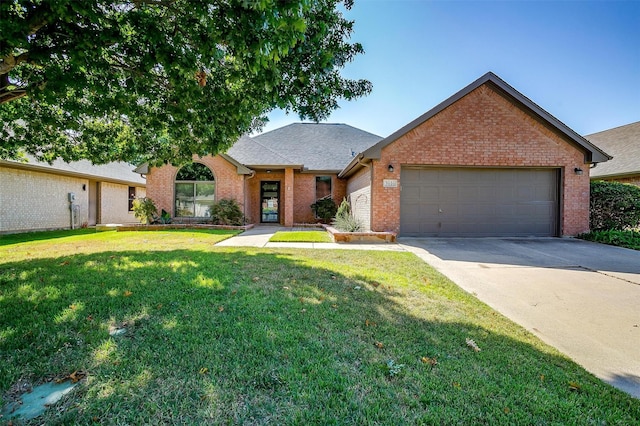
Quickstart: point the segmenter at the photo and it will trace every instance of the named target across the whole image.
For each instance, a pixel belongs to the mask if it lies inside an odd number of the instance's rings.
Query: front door
[[[261,193],[261,223],[279,223],[279,205],[280,185],[280,181],[262,181],[260,195]]]

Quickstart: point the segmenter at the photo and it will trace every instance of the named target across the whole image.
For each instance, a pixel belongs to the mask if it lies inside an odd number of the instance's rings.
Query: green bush
[[[361,222],[357,218],[352,215],[351,210],[350,204],[344,199],[340,205],[337,210],[336,215],[332,223],[334,227],[340,231],[345,232],[357,232],[362,231],[363,227]]]
[[[142,223],[147,224],[151,224],[155,215],[157,215],[157,208],[155,204],[151,198],[136,198],[133,202],[133,208],[134,216]]]
[[[640,232],[632,231],[605,230],[601,231],[596,231],[585,234],[578,235],[579,238],[600,243],[623,247],[636,250],[640,250]]]
[[[330,221],[336,214],[337,208],[335,203],[332,198],[325,198],[318,200],[309,207],[315,212],[316,217],[326,222]]]
[[[607,230],[623,230],[638,227],[640,224],[640,187],[632,185],[616,182],[598,181],[592,181],[591,186],[590,211],[590,228],[592,231]]]
[[[212,222],[217,225],[227,225],[238,226],[243,225],[244,217],[239,205],[234,199],[221,199],[213,204],[210,208],[209,211]]]

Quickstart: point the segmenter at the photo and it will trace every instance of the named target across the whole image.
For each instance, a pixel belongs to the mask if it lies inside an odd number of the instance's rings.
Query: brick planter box
[[[337,243],[356,243],[360,242],[365,243],[395,243],[396,241],[397,234],[392,232],[342,232],[331,226],[327,225],[322,225],[330,235],[333,241]]]

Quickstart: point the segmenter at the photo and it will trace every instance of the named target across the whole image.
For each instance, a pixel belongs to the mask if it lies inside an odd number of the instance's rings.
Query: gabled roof
[[[597,145],[608,153],[613,155],[613,159],[592,169],[590,173],[591,177],[619,176],[635,174],[640,174],[640,121],[633,123],[585,136],[589,141]]]
[[[25,162],[6,160],[0,160],[0,165],[4,165],[10,167],[55,174],[79,177],[95,180],[107,181],[125,184],[130,184],[138,186],[146,186],[146,180],[138,174],[134,172],[134,166],[128,163],[122,162],[114,162],[101,165],[95,165],[87,160],[82,160],[69,163],[63,161],[59,159],[55,160],[51,165],[45,162],[37,161],[34,156],[25,155],[27,161]]]
[[[380,141],[380,137],[345,124],[294,123],[251,138],[242,138],[227,151],[228,155],[248,167],[299,167],[305,170],[322,171],[340,171],[349,163],[355,153],[361,152]]]
[[[561,122],[511,86],[492,72],[489,72],[408,124],[361,153],[340,173],[340,177],[349,175],[352,169],[362,160],[379,159],[382,149],[412,130],[483,85],[489,85],[495,90],[519,105],[525,110],[544,123],[585,152],[585,163],[596,163],[608,161],[611,157]]]

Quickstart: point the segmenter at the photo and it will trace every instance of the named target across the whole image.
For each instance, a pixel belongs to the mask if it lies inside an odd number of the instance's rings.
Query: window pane
[[[213,183],[197,183],[196,186],[196,197],[199,199],[204,198],[208,199],[212,199],[214,198],[215,190],[215,184]]]
[[[192,183],[176,183],[176,198],[185,199],[183,198],[188,198],[192,199],[194,195],[194,184]]]
[[[209,209],[213,205],[214,201],[212,200],[207,200],[197,199],[195,203],[195,216],[198,217],[209,217],[210,215]]]
[[[195,209],[194,208],[194,202],[191,200],[180,200],[176,199],[176,217],[193,217]]]
[[[331,197],[331,180],[332,182],[331,176],[316,176],[316,199],[319,199]]]

